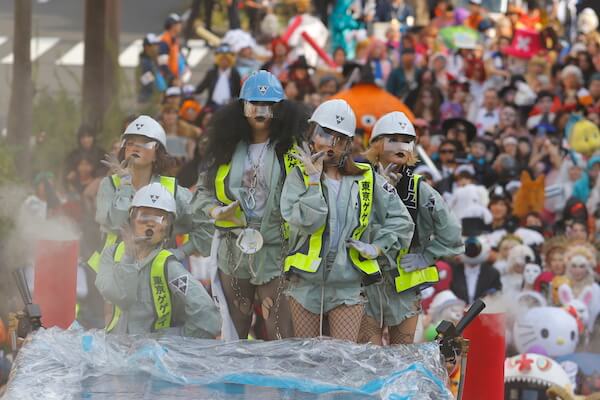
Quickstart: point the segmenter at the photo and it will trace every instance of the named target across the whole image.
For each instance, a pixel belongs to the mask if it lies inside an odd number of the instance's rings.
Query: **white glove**
[[[392,163],[388,164],[388,166],[384,168],[380,162],[378,165],[378,170],[379,174],[385,178],[391,185],[395,187],[401,178],[402,174],[398,172],[398,165]]]
[[[350,239],[346,242],[347,247],[353,248],[359,252],[361,256],[367,259],[375,259],[380,255],[380,250],[377,246],[367,243],[362,242],[354,239]]]
[[[296,145],[295,144],[295,149],[298,154],[292,153],[291,155],[296,159],[301,162],[304,166],[305,173],[311,177],[311,182],[316,181],[317,183],[321,176],[323,169],[323,158],[324,152],[320,152],[312,155],[307,143],[303,143],[303,149]]]
[[[129,179],[130,182],[131,172],[129,166],[133,158],[124,159],[121,163],[113,154],[106,154],[104,160],[101,160],[101,163],[106,166],[109,170],[110,174],[115,174],[122,178],[122,184],[124,184],[123,179]]]
[[[400,261],[402,268],[407,272],[411,272],[429,267],[433,264],[426,259],[426,258],[423,254],[415,253],[411,253],[404,255]]]
[[[125,258],[123,259],[131,260],[135,259],[138,253],[141,248],[149,246],[151,238],[143,236],[136,236],[132,229],[131,224],[127,224],[121,228],[121,238],[124,243],[125,249]]]
[[[210,216],[216,220],[221,221],[225,220],[240,225],[244,225],[245,223],[235,216],[235,211],[239,206],[240,202],[237,200],[226,206],[218,206],[213,208],[210,212]]]

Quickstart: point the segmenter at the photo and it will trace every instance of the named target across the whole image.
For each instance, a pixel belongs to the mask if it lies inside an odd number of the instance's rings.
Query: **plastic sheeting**
[[[271,342],[249,341],[227,342],[167,336],[129,336],[107,335],[102,331],[61,330],[56,327],[35,333],[20,351],[10,376],[5,399],[33,400],[74,399],[261,399],[388,399],[393,400],[416,399],[452,399],[451,393],[445,388],[446,376],[437,345],[433,343],[387,348],[323,339],[291,339]]]

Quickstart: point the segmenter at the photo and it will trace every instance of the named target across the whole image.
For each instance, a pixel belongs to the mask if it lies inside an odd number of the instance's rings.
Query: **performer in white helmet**
[[[354,112],[344,100],[331,100],[323,103],[315,110],[309,121],[308,144],[296,149],[297,168],[286,177],[281,199],[282,216],[290,225],[289,254],[285,260],[284,269],[290,281],[289,296],[295,337],[315,337],[323,334],[323,316],[327,316],[330,336],[356,342],[364,309],[361,293],[363,285],[372,285],[381,279],[381,271],[378,260],[398,247],[397,242],[407,246],[413,231],[413,224],[408,213],[392,187],[367,164],[356,164],[350,156],[350,144],[355,133],[356,121]]]
[[[221,325],[220,314],[211,298],[200,283],[196,281],[170,251],[164,248],[171,235],[176,215],[176,201],[168,190],[160,183],[156,182],[139,189],[131,202],[127,228],[122,233],[122,242],[108,246],[102,253],[95,285],[108,302],[113,303],[113,315],[106,328],[108,332],[135,334],[155,332],[168,334],[208,338],[216,338],[220,331]]]
[[[461,226],[437,191],[422,180],[420,176],[412,173],[412,169],[417,161],[415,128],[403,112],[392,112],[381,117],[376,123],[373,129],[369,148],[366,154],[369,160],[396,190],[400,198],[407,209],[415,226],[414,235],[411,234],[408,244],[403,244],[391,263],[383,269],[383,283],[365,288],[367,297],[366,314],[361,329],[361,341],[381,344],[382,333],[384,326],[388,326],[391,344],[413,343],[418,316],[421,311],[420,302],[420,289],[432,284],[439,280],[435,262],[440,257],[458,255],[465,251],[461,236]]]
[[[122,137],[121,146],[117,159],[107,156],[105,163],[110,169],[112,174],[101,181],[96,201],[96,220],[100,225],[105,238],[105,247],[114,244],[118,239],[121,229],[127,222],[131,200],[138,189],[151,183],[159,183],[165,187],[175,199],[177,207],[177,218],[174,223],[174,234],[188,233],[192,225],[192,212],[190,204],[192,197],[191,191],[178,185],[176,179],[165,175],[169,166],[170,161],[166,151],[166,135],[164,130],[158,122],[149,116],[141,115],[130,123],[125,130]],[[182,259],[193,251],[193,246],[189,244],[174,252],[178,259]],[[96,271],[100,255],[96,253],[87,263]]]
[[[174,223],[173,234],[186,234],[192,229],[192,215],[191,204],[192,194],[189,190],[178,185],[176,179],[166,175],[171,162],[166,150],[166,135],[164,130],[158,122],[149,116],[141,115],[131,122],[126,128],[122,137],[120,150],[116,158],[108,154],[103,163],[109,167],[111,175],[102,179],[96,199],[96,221],[100,226],[104,241],[103,246],[92,254],[89,258],[87,264],[93,274],[97,274],[102,250],[118,242],[120,237],[120,232],[127,223],[131,201],[137,190],[151,183],[160,183],[174,196],[177,207],[177,217]],[[180,261],[195,250],[189,242],[179,248],[175,248],[175,240],[172,236],[170,246],[174,254]],[[83,309],[82,313],[93,312]]]

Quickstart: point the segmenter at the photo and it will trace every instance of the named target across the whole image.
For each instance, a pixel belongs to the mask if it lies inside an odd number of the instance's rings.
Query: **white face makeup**
[[[407,143],[399,141],[397,141],[392,138],[387,138],[387,137],[383,139],[384,141],[384,151],[389,152],[396,154],[402,152],[412,152],[414,149],[414,142]]]
[[[383,148],[382,161],[387,164],[392,163],[398,165],[405,165],[409,159],[409,155],[413,153],[415,148],[415,143],[413,138],[402,135],[395,134],[393,135],[387,135],[383,136]]]
[[[586,278],[591,268],[590,262],[587,258],[582,255],[576,255],[569,260],[568,267],[569,274],[575,281],[580,281]]]
[[[245,100],[244,105],[244,116],[248,118],[256,118],[273,119],[273,109],[272,105],[260,104],[254,104]]]
[[[541,268],[539,265],[533,264],[527,264],[523,272],[523,276],[524,282],[528,285],[532,286],[535,282],[535,281],[541,273]]]
[[[461,305],[453,305],[448,311],[448,316],[451,320],[451,322],[457,323],[463,317],[464,313],[464,307]]]

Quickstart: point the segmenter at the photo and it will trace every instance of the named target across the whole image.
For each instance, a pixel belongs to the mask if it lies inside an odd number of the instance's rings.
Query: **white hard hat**
[[[182,95],[182,91],[181,87],[177,86],[170,86],[165,92],[165,96],[167,97],[176,96],[180,96]]]
[[[349,104],[345,100],[337,99],[324,101],[313,113],[309,121],[317,124],[324,128],[327,128],[352,138],[355,134],[356,124],[356,116]]]
[[[444,309],[451,306],[458,305],[465,305],[465,302],[457,297],[451,290],[445,290],[436,294],[432,301],[430,305],[430,313],[438,314]]]
[[[155,140],[161,144],[166,150],[166,134],[163,127],[155,120],[147,115],[142,115],[138,117],[128,125],[123,134],[123,136],[130,135],[138,135],[146,137]]]
[[[173,196],[162,184],[155,182],[141,188],[136,192],[130,206],[130,209],[134,207],[145,207],[159,209],[176,215],[176,203]]]
[[[416,137],[416,133],[413,125],[406,115],[402,112],[394,111],[383,116],[376,122],[373,128],[370,140],[371,143],[377,136],[388,134],[398,134]]]

